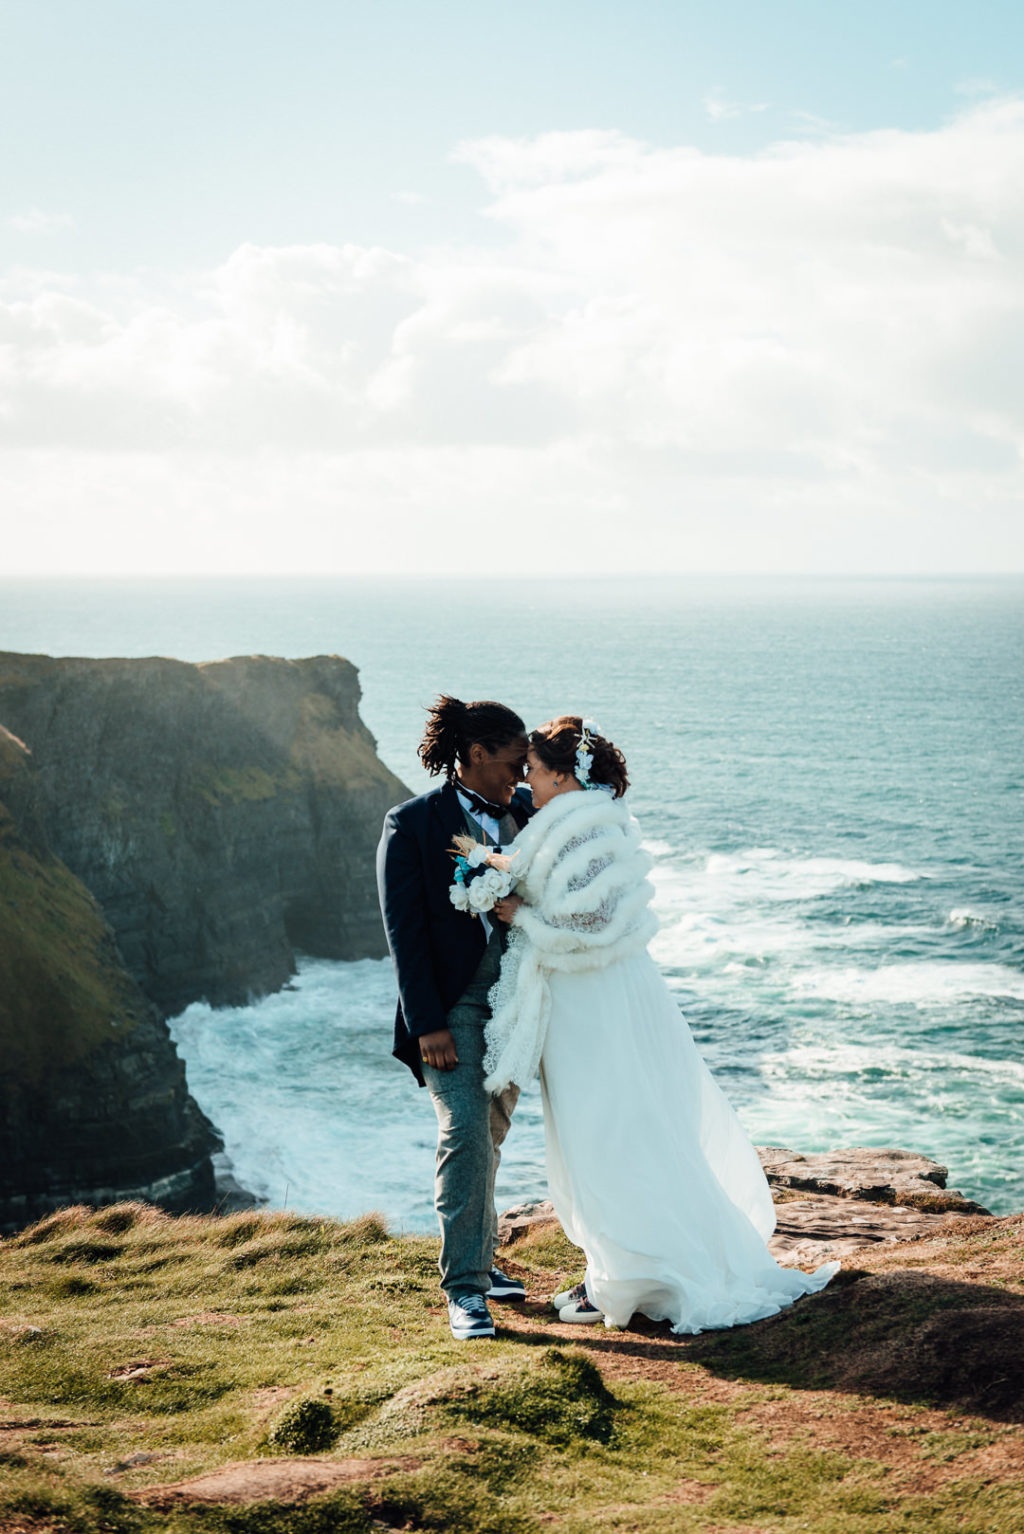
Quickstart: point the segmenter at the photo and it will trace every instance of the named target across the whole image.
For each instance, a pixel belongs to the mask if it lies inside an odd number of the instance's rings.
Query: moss
[[[551,1348],[525,1368],[502,1378],[470,1409],[463,1403],[463,1412],[476,1422],[506,1424],[559,1445],[589,1440],[605,1444],[612,1438],[617,1402],[594,1363],[582,1353]]]
[[[435,1372],[410,1383],[385,1402],[377,1418],[359,1428],[351,1447],[394,1444],[427,1432],[481,1427],[537,1438],[551,1444],[580,1449],[592,1444],[607,1444],[613,1436],[617,1403],[594,1363],[579,1351],[550,1348],[514,1361],[504,1361],[491,1370],[471,1362]]]
[[[947,1212],[958,1213],[964,1208],[963,1195],[936,1189],[934,1193],[925,1191],[908,1193],[902,1192],[895,1195],[893,1201],[897,1205],[913,1208],[924,1212],[939,1213]]]
[[[303,697],[300,704],[297,728],[289,753],[290,764],[299,782],[310,775],[319,782],[344,783],[351,792],[359,792],[379,787],[383,781],[394,780],[378,758],[373,737],[360,725],[353,709],[352,729],[344,727],[342,712],[336,700],[324,693],[312,692]]]
[[[339,1435],[339,1429],[329,1404],[323,1400],[304,1398],[289,1403],[277,1419],[268,1436],[268,1444],[279,1453],[312,1454],[329,1448]]]
[[[249,802],[261,802],[275,797],[279,788],[276,778],[262,768],[254,764],[241,767],[225,767],[211,769],[197,777],[195,781],[196,791],[211,806],[234,805]]]
[[[140,1000],[130,979],[120,965],[101,911],[92,896],[62,863],[26,845],[10,824],[0,827],[0,994],[5,998],[0,1013],[0,1053],[6,1073],[16,1081],[38,1086],[53,1068],[74,1065],[134,1025]]]
[[[510,1249],[518,1260],[536,1267],[563,1274],[575,1272],[577,1280],[582,1278],[585,1261],[583,1252],[570,1242],[559,1224],[554,1222],[531,1229]]]
[[[120,791],[115,789],[106,795],[102,802],[101,808],[104,816],[109,822],[120,823],[129,807],[129,802],[126,796]]]

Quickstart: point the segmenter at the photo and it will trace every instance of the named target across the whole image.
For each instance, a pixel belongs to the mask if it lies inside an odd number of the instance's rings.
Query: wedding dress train
[[[687,1334],[758,1320],[825,1286],[840,1265],[830,1263],[811,1275],[779,1266],[765,1246],[776,1224],[771,1194],[758,1158],[735,1113],[701,1058],[689,1029],[654,962],[647,954],[618,961],[604,970],[551,975],[551,1008],[541,1067],[548,1183],[553,1204],[568,1237],[587,1254],[587,1294],[611,1324],[625,1325],[636,1311]]]
[[[685,1334],[756,1321],[825,1286],[840,1266],[829,1262],[812,1274],[778,1265],[765,1245],[776,1224],[771,1194],[755,1150],[700,1055],[685,1019],[646,947],[654,929],[647,857],[627,807],[600,792],[565,793],[542,806],[513,844],[524,906],[517,908],[487,1027],[487,1089],[498,1092],[511,1080],[523,1085],[541,1068],[549,1192],[564,1230],[587,1256],[586,1292],[609,1324],[625,1325],[636,1311]]]

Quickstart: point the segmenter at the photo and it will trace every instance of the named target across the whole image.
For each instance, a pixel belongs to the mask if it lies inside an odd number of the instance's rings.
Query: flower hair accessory
[[[590,780],[593,752],[593,737],[601,734],[600,727],[591,719],[582,719],[580,740],[577,747],[575,776],[584,789],[604,786],[592,784]]]

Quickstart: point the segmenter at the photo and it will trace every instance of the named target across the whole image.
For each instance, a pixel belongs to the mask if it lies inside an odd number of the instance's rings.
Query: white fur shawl
[[[644,949],[658,927],[649,905],[654,890],[646,877],[651,861],[640,845],[639,829],[624,803],[601,791],[580,791],[555,796],[534,815],[512,845],[517,893],[527,902],[516,911],[499,979],[490,992],[492,1015],[486,1027],[485,1088],[495,1094],[513,1082],[524,1086],[538,1070],[550,1011],[549,972],[601,968]]]

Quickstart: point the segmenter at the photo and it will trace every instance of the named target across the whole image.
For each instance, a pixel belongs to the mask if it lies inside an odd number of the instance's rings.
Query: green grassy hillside
[[[0,803],[0,996],[0,1053],[6,1070],[23,1082],[39,1085],[53,1067],[73,1065],[108,1041],[119,1039],[137,1022],[135,989],[117,958],[105,920],[95,900],[63,864],[23,840],[4,806]]]
[[[551,1229],[513,1247],[507,1265],[528,1282],[527,1305],[495,1307],[503,1324],[496,1341],[457,1345],[450,1339],[437,1285],[436,1241],[391,1236],[373,1215],[347,1225],[277,1213],[172,1219],[140,1204],[64,1211],[0,1245],[0,1529],[80,1531],[285,1531],[456,1530],[463,1534],[614,1530],[846,1534],[1007,1534],[1024,1526],[1024,1451],[1019,1368],[1022,1337],[1024,1220],[974,1219],[943,1236],[871,1252],[824,1293],[753,1327],[686,1340],[646,1323],[627,1333],[560,1325],[544,1298],[579,1270],[579,1253]]]

